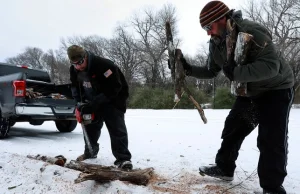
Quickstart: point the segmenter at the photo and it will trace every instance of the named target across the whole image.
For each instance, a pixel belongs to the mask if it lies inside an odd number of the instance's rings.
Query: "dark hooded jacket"
[[[88,64],[87,68],[85,72],[80,72],[75,69],[74,66],[70,66],[70,78],[72,87],[72,94],[74,98],[77,102],[94,101],[98,110],[103,104],[107,103],[111,104],[121,111],[125,113],[126,111],[126,101],[129,95],[128,89],[128,85],[123,74],[119,68],[110,60],[97,56],[87,51],[88,57]]]
[[[233,12],[230,18],[236,23],[238,32],[245,32],[251,34],[254,38],[248,53],[246,65],[238,66],[234,69],[234,80],[240,82],[247,82],[247,96],[255,96],[265,91],[291,88],[295,84],[291,67],[286,63],[277,51],[272,41],[272,37],[265,27],[257,23],[242,18],[241,10],[236,12]],[[226,60],[227,53],[225,38],[220,44],[216,45],[212,38],[209,43],[209,54],[207,64],[208,65],[204,67],[192,66],[191,76],[202,79],[215,77],[221,71]]]

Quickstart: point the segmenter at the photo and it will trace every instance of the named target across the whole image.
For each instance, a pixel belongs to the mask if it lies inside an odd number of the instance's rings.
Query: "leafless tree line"
[[[10,64],[21,65],[25,65],[35,69],[38,69],[47,71],[52,79],[53,80],[57,83],[64,83],[68,82],[68,75],[67,77],[68,69],[68,62],[66,58],[64,53],[57,51],[50,50],[46,52],[43,52],[42,49],[34,47],[27,47],[23,53],[17,55],[17,56],[6,59],[6,62]]]
[[[12,64],[25,64],[33,68],[40,69],[48,71],[55,82],[59,83],[68,82],[68,72],[69,62],[66,55],[67,48],[72,44],[82,45],[87,50],[99,56],[106,57],[113,61],[120,67],[129,83],[134,83],[141,82],[153,87],[164,84],[169,81],[167,66],[165,27],[165,22],[170,21],[173,28],[175,39],[178,43],[177,34],[177,27],[176,8],[171,4],[166,4],[159,10],[155,11],[150,9],[146,9],[132,16],[130,20],[123,24],[116,27],[112,38],[108,39],[97,35],[89,36],[78,36],[66,38],[61,40],[61,44],[59,49],[55,51],[51,50],[45,53],[41,49],[32,47],[26,48],[24,52],[14,57],[9,58],[5,61]]]
[[[165,34],[165,22],[170,20],[174,38],[179,48],[181,40],[178,38],[177,15],[175,6],[171,4],[165,4],[161,9],[155,10],[146,8],[140,12],[133,15],[130,20],[116,27],[112,38],[108,39],[97,35],[89,36],[78,36],[66,38],[61,40],[61,44],[58,50],[51,50],[44,52],[38,48],[30,47],[26,48],[24,52],[14,57],[8,58],[7,62],[13,64],[25,64],[38,69],[47,70],[55,83],[69,83],[68,74],[69,62],[66,56],[66,50],[69,45],[74,44],[80,45],[97,55],[109,58],[117,64],[123,72],[129,84],[142,83],[154,87],[170,84],[170,72],[167,67],[166,41]],[[292,67],[296,81],[295,87],[298,88],[300,83],[300,38],[299,34],[300,24],[300,0],[259,0],[255,1],[249,0],[242,9],[245,18],[248,18],[264,25],[273,36],[273,40],[284,57],[287,63]],[[215,80],[197,80],[193,78],[188,78],[189,83],[209,93],[216,87],[221,86],[228,86],[229,82],[221,73]],[[201,49],[196,56],[186,56],[193,64],[202,66],[206,65],[207,53],[207,49]]]

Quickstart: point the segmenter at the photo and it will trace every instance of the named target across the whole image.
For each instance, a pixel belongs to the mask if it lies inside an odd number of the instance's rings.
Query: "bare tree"
[[[15,57],[13,57],[6,59],[6,62],[11,64],[18,65],[25,65],[30,67],[34,69],[38,69],[43,70],[49,73],[49,75],[52,81],[56,83],[65,83],[69,82],[68,79],[69,76],[66,76],[66,73],[68,73],[68,63],[65,57],[62,57],[57,54],[56,55],[54,50],[50,50],[46,53],[43,52],[42,49],[37,48],[33,47],[27,47],[23,53],[19,54]],[[58,53],[58,51],[55,52]]]
[[[49,50],[48,52],[43,55],[42,59],[49,67],[49,68],[48,72],[50,76],[52,79],[53,80],[57,80],[58,76],[59,78],[58,73],[59,72],[58,69],[57,62],[53,52],[53,50]]]
[[[66,57],[65,52],[64,52],[61,50],[56,50],[55,53],[56,58],[57,62],[57,65],[59,70],[59,74],[60,78],[59,77],[60,83],[70,83],[70,81],[69,76],[70,78],[69,71],[70,63],[68,58]]]
[[[42,49],[34,47],[27,47],[24,52],[20,54],[15,57],[13,57],[6,59],[6,62],[17,65],[26,65],[32,68],[44,70],[48,70],[49,68],[43,62],[42,58],[44,53],[43,53]]]
[[[69,75],[68,77],[69,69],[69,63],[64,56],[62,59],[59,55],[58,51],[49,50],[48,52],[43,55],[43,61],[50,67],[48,72],[53,81],[58,84],[67,83],[69,83]]]
[[[174,38],[176,35],[176,9],[172,4],[167,4],[160,10],[156,12],[150,9],[145,9],[142,14],[136,14],[131,21],[131,23],[138,37],[137,38],[136,46],[139,51],[141,56],[143,60],[143,64],[141,68],[141,72],[143,75],[147,84],[150,84],[153,88],[158,84],[163,83],[165,79],[165,65],[166,53],[165,55],[166,47],[165,22],[170,21],[174,31]]]
[[[105,55],[117,65],[118,65],[124,74],[125,77],[129,84],[133,83],[131,82],[136,82],[139,75],[139,72],[140,66],[143,61],[141,57],[139,56],[140,54],[138,51],[134,41],[133,36],[128,34],[123,26],[120,26],[116,28],[116,29],[114,37],[108,41],[107,40],[107,44],[105,48]]]

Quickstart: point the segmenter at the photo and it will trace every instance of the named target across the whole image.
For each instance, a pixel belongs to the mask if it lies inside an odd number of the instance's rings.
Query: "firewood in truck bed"
[[[37,98],[45,98],[60,99],[67,99],[64,95],[57,93],[52,93],[46,96],[45,97],[42,93],[36,92],[32,89],[34,88],[26,88],[26,98],[32,99]]]
[[[29,99],[34,98],[39,98],[43,97],[41,93],[37,92],[35,92],[34,93],[33,88],[26,88],[26,98],[31,98]]]

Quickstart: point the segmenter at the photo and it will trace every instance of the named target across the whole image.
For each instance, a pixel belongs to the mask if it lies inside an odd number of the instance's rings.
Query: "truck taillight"
[[[22,65],[21,64],[21,68],[29,69],[28,68],[28,66]]]
[[[22,80],[24,81],[13,81],[14,91],[14,96],[19,97],[24,97],[26,93],[26,81]]]

